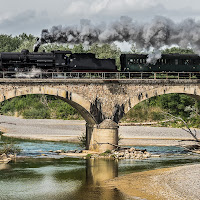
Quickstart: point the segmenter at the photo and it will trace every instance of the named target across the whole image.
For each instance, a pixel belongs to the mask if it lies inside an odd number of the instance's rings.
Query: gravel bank
[[[107,181],[107,185],[114,187],[118,189],[125,194],[132,197],[137,197],[136,200],[139,197],[143,199],[154,200],[186,200],[199,200],[200,194],[200,164],[196,164],[194,165],[190,165],[178,167],[162,169],[147,171],[138,173],[134,173],[113,179],[114,180]]]
[[[77,142],[78,140],[78,136],[85,132],[85,121],[69,120],[71,121],[63,120],[39,119],[22,119],[14,117],[0,115],[0,128],[5,134],[3,135],[10,137],[14,137],[24,139],[48,140],[51,141],[62,141]]]
[[[65,141],[78,142],[78,136],[85,132],[85,121],[69,120],[63,120],[41,119],[22,119],[14,117],[0,115],[0,129],[5,132],[5,136],[27,139],[52,140],[50,141]],[[181,129],[174,128],[156,127],[132,126],[120,126],[119,131],[120,137],[123,138],[120,142],[120,144],[127,145],[178,145],[178,140],[189,139],[194,139],[190,135]],[[200,129],[196,136],[200,138]]]

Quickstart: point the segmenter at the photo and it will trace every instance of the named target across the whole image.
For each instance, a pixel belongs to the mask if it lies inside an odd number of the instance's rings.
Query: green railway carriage
[[[155,64],[151,64],[147,62],[148,55],[144,54],[122,54],[120,58],[121,62],[121,71],[128,72],[200,72],[200,58],[198,55],[194,54],[162,54],[161,58],[157,60]]]

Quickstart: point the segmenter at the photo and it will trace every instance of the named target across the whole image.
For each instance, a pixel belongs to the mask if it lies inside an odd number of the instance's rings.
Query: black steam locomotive
[[[26,72],[30,70],[34,67],[34,68],[39,69],[44,72],[75,72],[79,71],[86,72],[104,72],[117,71],[117,67],[116,67],[114,59],[97,59],[94,54],[90,53],[80,53],[82,54],[76,53],[73,54],[69,51],[52,51],[51,53],[41,52],[42,53],[36,52],[31,53],[27,50],[22,50],[22,53],[12,53],[4,52],[0,53],[0,71]]]
[[[30,71],[33,67],[39,69],[43,72],[117,72],[117,68],[114,59],[97,59],[94,54],[90,53],[74,53],[74,54],[69,51],[52,51],[51,53],[41,52],[37,52],[37,47],[34,52],[29,52],[28,50],[24,50],[20,53],[12,53],[4,52],[0,53],[0,71],[25,72]],[[200,56],[193,54],[163,54],[161,58],[154,64],[147,63],[147,55],[141,54],[122,54],[120,58],[121,64],[120,72],[200,72]]]

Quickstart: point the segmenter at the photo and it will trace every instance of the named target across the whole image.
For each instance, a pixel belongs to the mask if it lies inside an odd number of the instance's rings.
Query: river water
[[[0,164],[0,200],[49,200],[84,200],[88,199],[95,200],[124,200],[129,199],[116,189],[105,187],[105,181],[125,174],[152,169],[182,165],[189,163],[200,163],[200,159],[199,155],[189,154],[179,147],[137,147],[141,149],[146,149],[153,154],[161,154],[161,157],[157,158],[151,158],[147,160],[118,160],[120,161],[104,159],[88,159],[86,160],[78,158],[63,158],[48,151],[53,150],[53,151],[62,149],[67,150],[81,149],[77,144],[53,142],[39,142],[31,141],[15,140],[14,143],[24,150],[20,154],[21,158],[16,162],[12,162],[8,164]],[[0,141],[0,145],[5,142],[9,143],[8,139],[4,138]]]

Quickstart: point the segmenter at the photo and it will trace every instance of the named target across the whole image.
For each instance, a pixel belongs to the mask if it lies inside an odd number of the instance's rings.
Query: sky
[[[145,22],[150,20],[157,16],[162,16],[167,17],[175,21],[180,21],[187,18],[192,18],[200,21],[200,0],[126,0],[33,0],[0,0],[0,34],[8,34],[17,35],[26,32],[24,33],[40,36],[41,30],[56,25],[69,26],[79,24],[81,19],[89,19],[94,24],[103,22],[108,23],[117,20],[122,16],[126,16],[131,17],[134,21]]]
[[[16,0],[0,0],[0,33],[13,34],[11,35],[19,34],[23,32],[30,33],[36,35],[40,35],[41,30],[45,28],[49,28],[54,25],[61,25],[66,26],[68,25],[79,24],[80,19],[88,19],[92,21],[92,23],[107,22],[113,21],[118,19],[122,16],[128,16],[137,21],[146,21],[150,20],[157,15],[168,17],[176,21],[179,21],[189,17],[200,20],[200,0],[127,0],[55,0]]]

